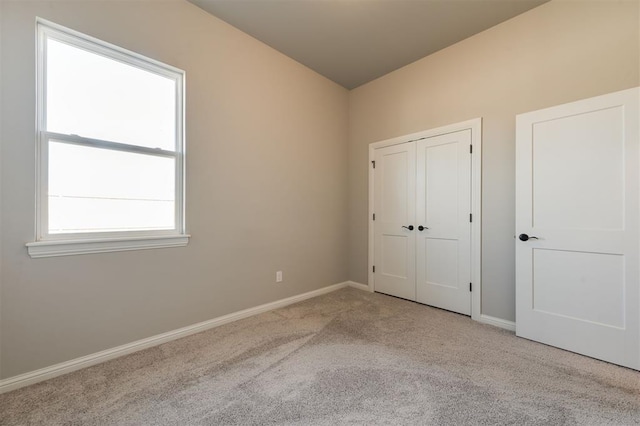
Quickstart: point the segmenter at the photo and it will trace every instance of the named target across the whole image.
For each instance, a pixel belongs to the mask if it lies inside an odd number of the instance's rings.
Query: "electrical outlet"
[[[278,282],[278,283],[283,281],[283,275],[282,271],[277,271],[276,274],[276,282]]]

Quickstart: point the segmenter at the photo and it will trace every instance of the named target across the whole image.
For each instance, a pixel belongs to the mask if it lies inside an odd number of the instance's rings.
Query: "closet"
[[[472,164],[473,148],[471,127],[460,130],[405,140],[399,139],[372,144],[370,186],[372,199],[371,225],[373,238],[371,276],[375,291],[471,316],[472,266]]]

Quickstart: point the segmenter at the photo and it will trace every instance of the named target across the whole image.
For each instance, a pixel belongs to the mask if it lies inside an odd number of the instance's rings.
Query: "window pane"
[[[49,234],[85,232],[97,232],[160,229],[174,229],[175,217],[175,159],[128,152],[124,152],[51,141],[49,145]]]
[[[79,135],[85,137],[175,151],[176,85],[175,80],[48,38],[47,42],[46,97],[47,131]]]

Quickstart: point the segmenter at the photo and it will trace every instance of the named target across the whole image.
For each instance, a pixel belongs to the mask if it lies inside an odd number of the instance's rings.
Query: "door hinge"
[[[375,164],[376,162],[375,161],[371,161],[373,167],[375,170]]]
[[[372,268],[372,272],[375,273],[375,264]]]
[[[472,222],[472,215],[470,212],[469,217],[470,222]]]
[[[373,213],[373,219],[375,222],[376,215],[375,217],[375,213]]]
[[[472,283],[470,283],[469,286],[469,291],[472,292]]]
[[[471,144],[470,146],[470,153],[471,155],[473,151],[473,147]]]

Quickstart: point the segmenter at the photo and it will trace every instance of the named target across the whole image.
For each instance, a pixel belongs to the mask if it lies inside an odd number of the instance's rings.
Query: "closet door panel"
[[[375,189],[374,211],[376,216],[374,223],[375,246],[374,250],[375,268],[375,291],[411,300],[416,299],[415,276],[415,230],[408,229],[415,221],[415,144],[411,143],[376,149],[374,177]]]
[[[419,140],[416,149],[417,166],[416,173],[416,225],[424,228],[416,233],[417,297],[418,302],[468,315],[471,313],[471,294],[469,290],[471,248],[470,244],[471,180],[471,157],[470,153],[471,131],[466,130]]]

